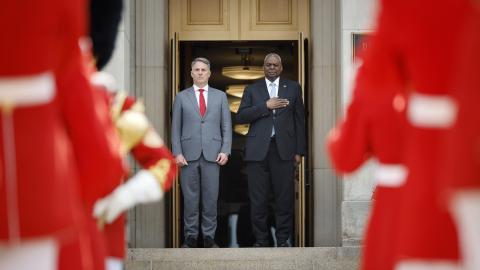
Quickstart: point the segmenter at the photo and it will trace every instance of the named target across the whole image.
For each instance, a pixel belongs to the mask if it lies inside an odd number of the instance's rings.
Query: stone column
[[[134,48],[130,49],[131,69],[130,75],[132,79],[133,93],[145,102],[146,113],[156,129],[164,139],[169,131],[165,129],[169,109],[165,107],[168,90],[168,0],[130,0],[124,2],[130,6],[132,23],[130,24],[132,37],[134,41]],[[161,202],[137,207],[129,213],[129,230],[130,236],[129,247],[136,248],[158,248],[167,246],[166,237],[165,202]]]
[[[312,61],[310,69],[311,75],[311,82],[312,110],[311,115],[313,157],[313,184],[314,246],[341,246],[341,218],[342,184],[335,176],[326,155],[325,146],[325,137],[335,122],[339,105],[340,89],[340,1],[336,0],[315,0],[310,3],[311,25],[311,50]]]

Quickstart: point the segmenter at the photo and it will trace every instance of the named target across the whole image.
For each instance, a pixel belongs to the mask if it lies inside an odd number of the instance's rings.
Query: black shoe
[[[215,240],[211,237],[205,237],[204,242],[204,248],[219,248],[219,247],[215,242]]]
[[[254,248],[264,248],[269,246],[265,243],[259,242],[255,242],[253,245]]]
[[[187,237],[181,247],[182,248],[196,248],[197,246],[197,239],[191,236],[189,237]]]
[[[282,242],[278,242],[277,247],[281,248],[284,247],[291,247],[290,243],[287,241],[280,241]]]

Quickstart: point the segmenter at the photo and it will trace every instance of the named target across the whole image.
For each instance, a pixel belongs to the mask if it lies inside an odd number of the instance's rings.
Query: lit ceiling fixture
[[[251,80],[258,79],[264,76],[263,66],[251,66],[251,57],[250,59],[251,49],[249,48],[239,48],[235,51],[241,55],[241,66],[230,66],[222,68],[222,75],[233,79],[244,80]]]
[[[246,85],[229,85],[228,87],[227,85],[226,93],[229,95],[240,98],[243,96],[244,88],[245,90]]]
[[[238,134],[245,135],[248,133],[249,128],[249,124],[236,124],[238,125],[234,125],[234,132]]]
[[[230,67],[226,67],[222,68],[222,75],[223,75],[230,78],[240,80],[253,80],[258,79],[264,76],[264,72],[262,67],[258,66],[228,66]]]
[[[229,106],[231,112],[236,113],[237,113],[241,102],[241,99],[237,97],[229,96],[227,97]]]

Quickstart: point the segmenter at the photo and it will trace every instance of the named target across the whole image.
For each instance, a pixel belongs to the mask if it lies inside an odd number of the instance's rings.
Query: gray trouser
[[[203,154],[199,159],[194,161],[189,161],[187,166],[181,167],[181,171],[180,182],[184,200],[184,234],[185,238],[192,236],[197,239],[198,235],[199,213],[200,199],[202,204],[202,218],[201,227],[204,239],[207,236],[214,238],[217,224],[217,205],[219,185],[219,165],[214,162],[210,162],[204,159]]]

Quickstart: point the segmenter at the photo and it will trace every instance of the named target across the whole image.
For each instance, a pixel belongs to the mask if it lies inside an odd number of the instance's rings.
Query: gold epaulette
[[[120,91],[115,94],[113,102],[112,102],[110,111],[113,121],[116,121],[119,117],[122,112],[122,109],[126,99],[127,95],[124,91]]]
[[[171,167],[171,161],[167,159],[160,159],[156,164],[152,166],[148,169],[155,177],[162,187],[163,189],[167,180],[167,177]]]
[[[126,94],[123,92],[119,92],[115,97],[115,99],[111,109],[112,117],[115,123],[118,134],[119,134],[121,146],[121,153],[126,154],[145,137],[150,127],[149,122],[144,113],[144,107],[142,103],[138,101],[130,108],[122,112],[122,108],[126,98]]]

